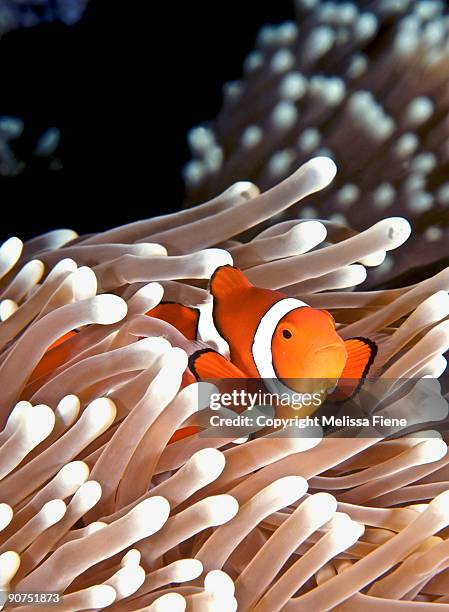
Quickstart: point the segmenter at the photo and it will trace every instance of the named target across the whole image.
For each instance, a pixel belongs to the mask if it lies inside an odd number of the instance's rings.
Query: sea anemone
[[[446,431],[447,404],[437,380],[446,369],[444,354],[449,347],[449,268],[416,285],[392,290],[358,292],[347,289],[366,276],[364,264],[378,266],[387,253],[403,244],[410,235],[410,224],[401,217],[384,218],[362,232],[344,236],[317,220],[275,223],[262,231],[256,227],[329,185],[337,171],[332,159],[316,156],[275,187],[262,193],[250,182],[237,182],[207,203],[173,214],[145,220],[85,237],[68,230],[56,230],[25,243],[11,237],[0,248],[0,479],[0,578],[6,609],[31,610],[35,601],[21,596],[62,596],[57,610],[102,609],[122,611],[230,610],[255,611],[374,608],[418,610],[432,602],[449,610],[449,548],[447,542],[449,519]],[[198,347],[169,324],[146,314],[164,298],[207,309],[210,304],[207,281],[218,266],[231,263],[239,266],[256,286],[278,289],[332,313],[342,337],[373,336],[380,347],[373,365],[373,378],[386,389],[380,409],[406,415],[414,432],[392,438],[366,429],[352,437],[315,434],[284,437],[268,434],[244,442],[187,429],[198,414],[210,410],[203,391],[214,386],[188,378],[188,355]],[[418,378],[433,388],[428,414],[420,386],[400,383]],[[245,243],[235,239],[249,230],[256,236]]]
[[[81,18],[89,0],[0,0],[0,36],[14,30],[34,26],[40,23],[45,23],[59,21],[67,25],[73,25]]]
[[[14,150],[17,141],[22,136],[24,129],[24,122],[17,117],[9,116],[0,116],[0,176],[5,177],[13,177],[23,172],[26,166],[26,162],[18,159]],[[58,148],[60,139],[60,131],[55,126],[47,129],[40,135],[35,144],[32,154],[34,158],[47,158],[48,166],[50,170],[59,170],[61,167],[61,162],[54,155]]]
[[[290,210],[290,217],[321,218],[337,226],[365,229],[385,216],[400,215],[411,220],[414,231],[412,263],[422,265],[447,254],[449,187],[449,138],[447,81],[449,77],[448,10],[444,0],[390,0],[347,2],[296,0],[297,21],[261,27],[255,49],[245,60],[243,78],[225,85],[223,106],[216,120],[192,129],[188,139],[193,158],[185,168],[189,204],[213,197],[232,182],[243,179],[253,181],[263,190],[273,186],[313,155],[326,155],[333,158],[340,170],[331,188],[309,199],[307,206]],[[412,262],[408,245],[387,257],[371,276],[372,285],[407,270]]]

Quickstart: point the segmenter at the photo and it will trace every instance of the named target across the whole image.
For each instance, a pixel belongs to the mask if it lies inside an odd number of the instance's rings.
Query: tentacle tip
[[[337,172],[337,167],[334,161],[330,157],[322,156],[318,156],[306,162],[307,169],[313,170],[317,175],[317,181],[320,185],[321,189],[325,187],[330,184],[335,177]]]

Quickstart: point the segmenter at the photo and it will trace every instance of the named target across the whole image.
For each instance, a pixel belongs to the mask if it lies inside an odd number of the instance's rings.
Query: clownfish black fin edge
[[[362,379],[366,377],[374,361],[378,351],[378,347],[376,343],[372,340],[368,338],[359,336],[361,337],[356,337],[350,338],[345,341],[345,345],[348,346],[347,342],[348,343],[352,341],[358,341],[368,347],[369,351],[369,355],[362,372],[360,378]],[[348,361],[350,361],[350,354],[348,357]]]
[[[238,368],[214,349],[206,348],[194,352],[190,356],[188,362],[188,367],[198,381],[208,379],[223,379],[246,378],[246,375]]]
[[[345,345],[348,351],[348,358],[335,391],[328,396],[327,400],[331,402],[340,404],[352,398],[360,389],[376,357],[378,350],[377,344],[369,338],[363,337],[355,337],[345,340]],[[348,383],[348,380],[359,381],[351,389]]]

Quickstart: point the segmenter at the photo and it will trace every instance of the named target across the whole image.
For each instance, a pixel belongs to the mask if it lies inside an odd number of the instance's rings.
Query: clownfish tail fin
[[[209,284],[210,291],[215,299],[223,299],[228,297],[236,292],[252,287],[252,285],[243,273],[236,267],[229,265],[225,265],[217,268],[212,275]]]

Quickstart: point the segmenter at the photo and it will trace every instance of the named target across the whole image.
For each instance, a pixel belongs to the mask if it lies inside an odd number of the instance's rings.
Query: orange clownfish
[[[209,288],[213,298],[212,316],[216,330],[229,346],[229,360],[210,347],[193,352],[189,360],[190,369],[198,380],[218,378],[263,378],[265,382],[275,381],[294,391],[303,391],[307,380],[319,379],[324,392],[332,392],[338,382],[343,379],[358,381],[366,376],[377,352],[376,344],[367,338],[355,338],[344,340],[337,334],[333,317],[327,311],[315,309],[298,299],[286,296],[282,292],[254,287],[239,269],[228,265],[217,268],[211,279]],[[197,333],[201,326],[201,312],[197,309],[172,303],[164,303],[147,313],[170,323],[192,340],[202,337]]]

